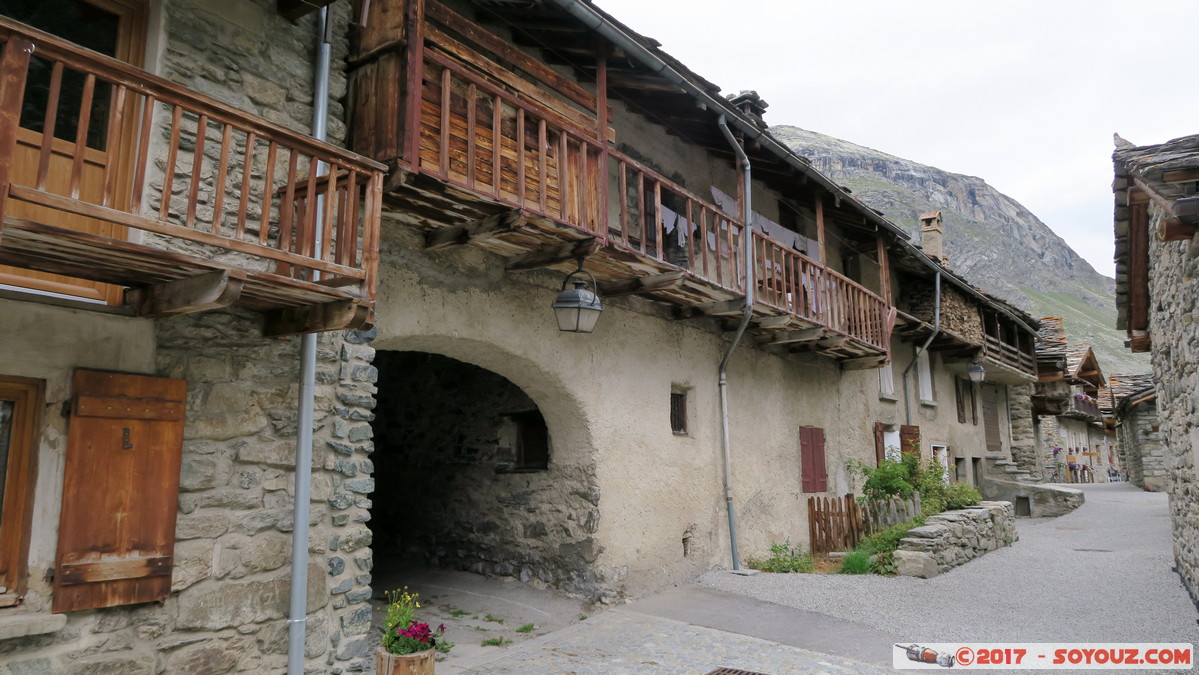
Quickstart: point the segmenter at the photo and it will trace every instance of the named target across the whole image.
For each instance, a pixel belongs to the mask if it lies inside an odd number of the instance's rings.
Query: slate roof
[[[1154,385],[1152,374],[1139,374],[1137,375],[1113,375],[1109,378],[1110,386],[1108,390],[1105,404],[1114,409],[1119,406],[1122,401],[1138,393],[1153,389]]]
[[[1037,335],[1037,342],[1036,351],[1038,357],[1058,358],[1067,357],[1068,346],[1064,323],[1062,317],[1042,317],[1040,321],[1041,327]]]

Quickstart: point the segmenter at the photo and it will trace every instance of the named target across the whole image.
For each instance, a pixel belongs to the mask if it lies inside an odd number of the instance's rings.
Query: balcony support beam
[[[687,319],[716,316],[731,316],[743,313],[745,304],[742,298],[735,298],[730,300],[707,302],[682,308],[676,315],[676,319]]]
[[[433,250],[468,244],[472,242],[485,240],[521,229],[528,220],[521,211],[514,209],[491,215],[464,225],[432,231],[426,237],[425,249]]]
[[[231,306],[240,298],[245,279],[245,273],[237,270],[219,270],[205,274],[174,280],[143,289],[138,306],[139,315],[146,318],[155,318],[206,311]]]
[[[657,291],[677,289],[681,286],[685,276],[684,271],[673,271],[660,274],[625,278],[599,284],[599,294],[603,299]]]
[[[882,368],[889,361],[885,355],[879,355],[843,360],[840,368],[844,371],[873,369]]]
[[[278,337],[298,334],[357,328],[364,326],[368,321],[371,313],[369,307],[351,300],[340,300],[322,304],[280,309],[265,313],[263,329],[263,337]]]
[[[535,250],[510,258],[506,265],[506,270],[511,272],[518,271],[523,271],[548,267],[586,257],[598,250],[599,244],[595,238],[591,238],[558,244]]]
[[[786,331],[775,335],[767,336],[759,340],[758,344],[763,346],[770,345],[787,344],[801,342],[812,342],[822,339],[825,335],[824,329],[819,327],[805,329]]]

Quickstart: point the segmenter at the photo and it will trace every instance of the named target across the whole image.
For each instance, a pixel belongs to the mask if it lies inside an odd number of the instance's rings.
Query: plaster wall
[[[504,274],[501,259],[471,248],[425,254],[415,233],[396,227],[384,230],[377,349],[431,351],[486,368],[517,384],[537,405],[547,422],[553,445],[551,464],[595,472],[600,516],[595,536],[599,551],[594,568],[614,594],[638,595],[730,562],[722,483],[717,365],[729,343],[705,323],[667,320],[662,307],[634,298],[610,300],[593,335],[560,334],[548,306],[561,281],[557,273]],[[742,345],[730,361],[729,384],[734,499],[742,557],[765,554],[770,544],[787,539],[804,546],[808,540],[806,502],[800,475],[799,427],[825,428],[830,495],[854,490],[845,459],[873,460],[873,408],[879,403],[875,371],[842,371],[834,360],[814,355],[781,356]],[[688,434],[676,436],[670,427],[669,404],[672,390],[688,392]]]

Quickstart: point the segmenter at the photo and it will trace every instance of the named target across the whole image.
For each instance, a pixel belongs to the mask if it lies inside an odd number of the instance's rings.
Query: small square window
[[[547,426],[543,417],[538,410],[526,411],[509,415],[516,427],[515,462],[513,469],[521,471],[528,471],[547,470],[550,451],[550,445]]]
[[[670,419],[672,432],[677,435],[685,435],[688,433],[687,424],[687,393],[675,391],[670,394]]]

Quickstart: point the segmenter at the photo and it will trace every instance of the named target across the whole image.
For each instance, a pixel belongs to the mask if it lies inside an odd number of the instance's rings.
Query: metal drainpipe
[[[305,648],[309,525],[312,473],[312,454],[317,338],[314,333],[305,333],[301,340],[301,366],[296,445],[294,503],[288,632],[287,675],[303,675]],[[328,123],[328,100],[331,53],[331,24],[327,7],[320,9],[319,32],[319,46],[315,67],[313,107],[312,136],[321,141],[326,140]],[[314,227],[315,250],[319,251],[323,234],[322,209],[318,201],[324,197],[318,197]],[[320,273],[313,270],[313,281],[320,279]],[[318,163],[314,170],[321,172],[324,163]]]
[[[731,344],[720,362],[718,386],[721,411],[722,449],[724,472],[724,490],[728,517],[733,570],[740,570],[733,501],[727,386],[727,365],[745,332],[752,316],[754,301],[754,283],[753,245],[751,225],[752,215],[752,184],[749,158],[728,128],[725,115],[721,114],[718,121],[721,131],[736,153],[743,173],[744,188],[743,209],[743,219],[745,279],[745,305],[741,321]]]
[[[902,379],[905,407],[905,417],[907,426],[912,424],[912,416],[909,380],[910,372],[917,362],[922,352],[924,352],[940,332],[941,314],[940,308],[941,304],[941,273],[938,269],[935,278],[934,313],[934,329],[924,344],[917,349],[912,360],[903,372]]]

